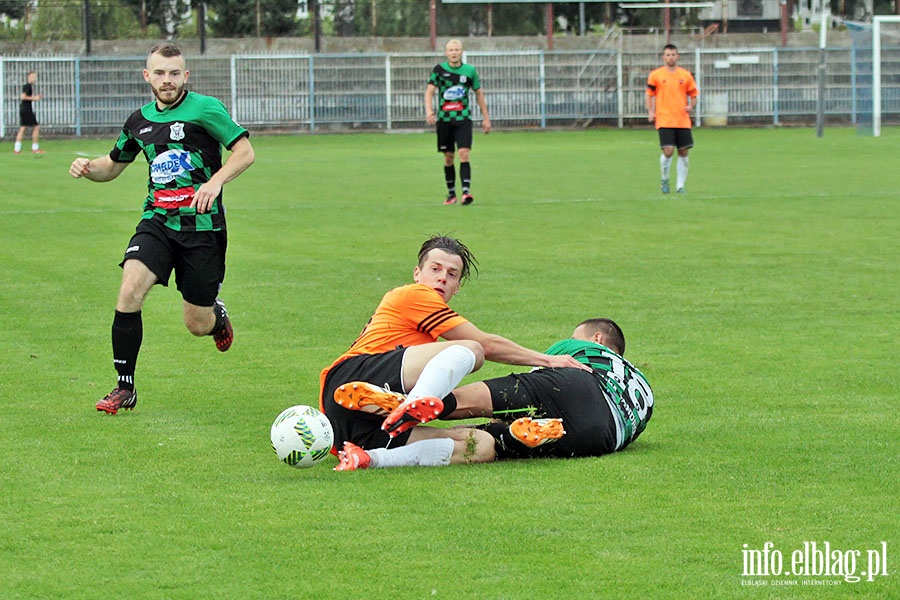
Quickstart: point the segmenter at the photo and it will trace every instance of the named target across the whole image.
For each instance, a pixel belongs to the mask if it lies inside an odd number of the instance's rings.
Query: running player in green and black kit
[[[157,99],[131,114],[109,155],[97,159],[77,158],[70,167],[70,176],[102,183],[117,178],[142,152],[149,164],[149,192],[144,202],[143,215],[127,248],[122,263],[123,275],[112,328],[113,362],[118,374],[117,386],[95,406],[110,415],[137,405],[134,374],[143,334],[141,311],[144,300],[155,284],[167,285],[173,269],[183,300],[183,319],[188,331],[197,336],[212,335],[219,351],[229,350],[234,333],[223,303],[217,297],[225,275],[226,233],[225,213],[222,202],[222,187],[249,167],[255,161],[248,131],[233,121],[220,100],[183,89],[189,75],[180,49],[169,42],[152,47],[143,74]],[[223,145],[232,152],[223,165],[221,149]]]
[[[462,205],[471,204],[474,199],[471,193],[471,170],[469,158],[473,137],[471,114],[469,106],[469,90],[473,91],[482,116],[482,129],[486,135],[490,132],[491,124],[484,94],[475,67],[462,62],[462,43],[456,39],[446,42],[445,53],[448,60],[434,67],[429,78],[425,95],[426,122],[436,126],[438,152],[444,153],[444,171],[448,194],[444,204],[449,205],[457,203],[456,188],[455,153],[458,147],[460,163],[459,167],[462,190]],[[434,104],[435,91],[438,96],[437,113]]]

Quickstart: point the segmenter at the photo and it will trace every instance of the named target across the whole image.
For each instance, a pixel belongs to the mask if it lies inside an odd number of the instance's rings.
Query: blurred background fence
[[[235,54],[223,56],[188,56],[189,89],[221,98],[237,121],[252,129],[295,132],[342,130],[396,130],[424,128],[424,90],[429,73],[441,57],[433,53],[358,53],[350,54]],[[644,97],[647,74],[660,65],[659,50],[645,50],[467,52],[465,59],[478,69],[493,121],[496,127],[533,128],[647,125]],[[34,105],[44,134],[75,136],[116,133],[131,112],[152,99],[142,75],[145,55],[129,57],[16,56],[0,58],[0,136],[13,136],[18,128],[18,106],[28,70],[38,72],[36,91],[45,97]],[[817,118],[819,48],[761,48],[694,49],[682,52],[680,65],[694,72],[701,92],[696,119],[698,126],[812,124]],[[828,48],[823,103],[826,122],[855,125],[871,113],[871,54],[859,53],[852,47]],[[900,47],[882,48],[882,122],[900,123]]]

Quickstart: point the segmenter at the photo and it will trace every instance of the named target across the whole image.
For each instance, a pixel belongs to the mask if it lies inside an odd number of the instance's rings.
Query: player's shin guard
[[[118,388],[134,390],[134,375],[136,367],[136,363],[142,342],[142,319],[140,311],[133,313],[123,313],[116,310],[112,328],[112,342],[114,366],[118,374]]]
[[[668,180],[670,177],[670,171],[672,160],[671,156],[667,157],[665,154],[661,154],[659,162],[660,162],[661,178],[663,180]]]
[[[688,174],[689,166],[689,157],[683,157],[679,156],[677,162],[677,174],[676,189],[683,189],[685,186]]]
[[[464,193],[470,191],[471,181],[471,169],[470,162],[460,162],[460,177],[462,188]]]
[[[444,172],[446,185],[449,193],[455,193],[455,189],[456,175],[455,165],[444,165]]]
[[[425,396],[443,398],[449,394],[474,368],[476,363],[476,355],[468,348],[461,345],[452,345],[438,353],[427,363],[407,397],[411,400]]]
[[[447,438],[423,440],[395,448],[386,449],[382,448],[367,451],[371,459],[370,468],[384,468],[414,466],[448,466],[450,462],[454,446],[454,440]]]

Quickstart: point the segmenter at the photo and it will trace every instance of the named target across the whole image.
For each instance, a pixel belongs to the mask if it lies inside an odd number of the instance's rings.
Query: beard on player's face
[[[184,89],[184,85],[179,86],[169,83],[164,83],[159,88],[151,86],[154,95],[160,103],[168,105],[173,104],[181,98]]]

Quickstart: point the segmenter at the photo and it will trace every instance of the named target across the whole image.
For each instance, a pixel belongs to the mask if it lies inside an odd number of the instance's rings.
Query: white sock
[[[21,141],[16,141],[14,145],[14,149],[16,152],[20,152],[22,147],[22,145]]]
[[[672,160],[671,156],[667,157],[661,153],[660,158],[661,178],[664,180],[668,180],[670,175],[670,168]]]
[[[689,165],[689,158],[679,156],[677,163],[677,180],[676,189],[680,189],[684,187],[687,178]]]
[[[384,468],[414,466],[448,466],[453,452],[454,440],[447,438],[423,440],[395,448],[378,448],[367,451],[371,459],[370,468]]]
[[[461,345],[453,345],[443,350],[432,358],[426,365],[413,388],[409,392],[407,398],[413,399],[425,396],[443,398],[451,392],[467,374],[471,373],[476,363],[476,355],[468,348]]]
[[[32,146],[32,151],[35,151],[39,149],[39,143],[33,143]]]

